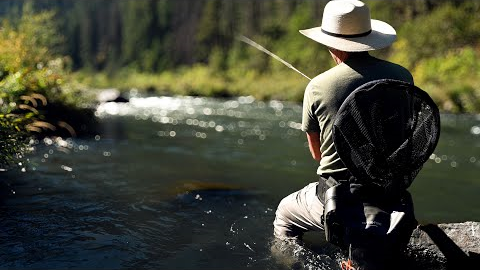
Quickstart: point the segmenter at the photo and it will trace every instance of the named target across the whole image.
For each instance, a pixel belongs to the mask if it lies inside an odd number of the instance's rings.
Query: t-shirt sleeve
[[[320,132],[319,122],[317,117],[315,113],[316,109],[317,105],[316,107],[315,100],[313,94],[313,88],[310,83],[306,89],[304,94],[303,105],[302,123],[301,130],[305,132]]]

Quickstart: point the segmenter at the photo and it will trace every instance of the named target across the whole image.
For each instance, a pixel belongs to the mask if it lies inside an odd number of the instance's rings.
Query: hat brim
[[[322,32],[321,27],[312,28],[298,31],[312,40],[313,40],[332,48],[348,52],[356,52],[376,50],[390,46],[396,39],[396,31],[392,26],[385,22],[371,19],[371,24],[372,30],[370,34],[362,37],[340,37],[332,36]]]

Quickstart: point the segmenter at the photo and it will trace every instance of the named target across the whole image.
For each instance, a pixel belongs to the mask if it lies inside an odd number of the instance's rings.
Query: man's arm
[[[321,157],[320,146],[320,133],[318,132],[307,132],[307,138],[310,151],[313,158],[314,159],[318,161],[320,161]]]

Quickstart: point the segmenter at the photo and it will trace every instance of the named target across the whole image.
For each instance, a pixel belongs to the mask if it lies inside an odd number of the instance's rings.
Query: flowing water
[[[272,224],[276,207],[281,198],[315,180],[316,163],[309,156],[305,135],[300,131],[301,107],[297,104],[274,101],[259,102],[250,97],[224,100],[192,97],[132,97],[130,103],[104,103],[96,111],[102,128],[95,137],[80,139],[45,139],[38,142],[28,162],[15,171],[2,172],[0,206],[0,268],[157,268],[180,269],[266,269],[293,268],[338,269],[339,254],[312,252],[300,245],[282,246],[273,243]],[[416,215],[420,222],[457,222],[480,219],[480,209],[478,172],[480,168],[480,118],[475,116],[442,115],[441,142],[410,189],[415,201]],[[312,237],[309,241],[322,247],[322,235]]]

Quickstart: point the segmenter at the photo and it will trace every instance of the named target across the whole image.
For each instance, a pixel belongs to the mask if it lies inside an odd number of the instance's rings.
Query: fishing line
[[[284,64],[286,66],[300,74],[309,80],[311,80],[311,78],[310,78],[287,62],[278,56],[268,50],[262,46],[250,39],[242,35],[240,35],[236,38],[239,40],[250,45],[259,50],[265,53]]]

